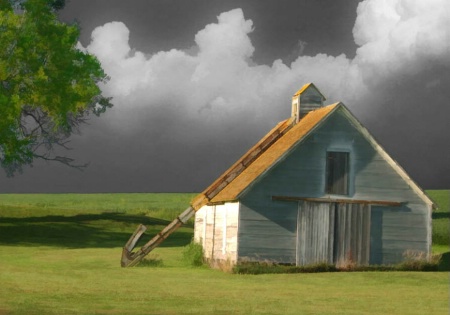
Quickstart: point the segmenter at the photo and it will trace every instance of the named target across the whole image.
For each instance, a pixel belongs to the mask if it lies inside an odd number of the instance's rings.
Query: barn
[[[291,117],[276,126],[203,192],[194,199],[192,205],[196,210],[194,240],[203,245],[205,259],[216,261],[227,261],[233,264],[239,261],[258,261],[304,265],[322,262],[333,264],[348,262],[362,265],[373,264],[391,264],[401,262],[408,251],[426,253],[429,257],[431,249],[431,215],[434,204],[424,192],[386,152],[368,131],[341,102],[324,106],[325,97],[313,83],[305,84],[293,97]]]

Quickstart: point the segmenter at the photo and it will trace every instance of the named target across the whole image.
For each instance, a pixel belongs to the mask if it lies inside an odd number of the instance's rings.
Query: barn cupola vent
[[[326,98],[324,96],[317,88],[313,83],[306,84],[300,89],[295,93],[292,99],[292,109],[291,116],[295,123],[296,123],[309,112],[317,109],[323,107],[323,103]]]

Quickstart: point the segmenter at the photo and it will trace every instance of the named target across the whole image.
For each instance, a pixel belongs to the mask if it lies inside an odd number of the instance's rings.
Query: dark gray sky
[[[60,14],[61,19],[68,22],[78,20],[82,30],[80,44],[98,57],[111,80],[103,89],[105,94],[113,96],[115,107],[99,119],[92,119],[71,142],[73,150],[66,153],[82,163],[89,162],[89,167],[82,172],[52,163],[36,162],[32,168],[26,168],[23,174],[10,178],[0,175],[1,190],[5,192],[137,192],[170,191],[193,192],[202,190],[280,120],[289,116],[291,95],[306,82],[314,82],[328,98],[329,103],[343,101],[385,148],[423,188],[450,188],[450,43],[450,4],[447,0],[411,1],[354,0],[232,1],[133,0],[71,0]]]

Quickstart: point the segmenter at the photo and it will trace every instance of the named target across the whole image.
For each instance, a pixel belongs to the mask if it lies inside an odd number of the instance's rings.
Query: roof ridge
[[[291,129],[293,125],[293,119],[289,118],[280,122],[273,128],[259,141],[251,148],[239,159],[200,194],[193,199],[191,203],[192,207],[197,210],[206,204],[231,182],[251,164],[263,153],[270,147],[283,135]]]

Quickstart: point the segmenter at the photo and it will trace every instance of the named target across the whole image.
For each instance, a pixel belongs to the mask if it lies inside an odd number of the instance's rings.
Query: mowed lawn
[[[64,194],[60,195],[0,195],[0,314],[377,314],[449,314],[449,272],[364,272],[301,274],[241,275],[230,274],[204,267],[190,267],[183,259],[183,247],[190,242],[193,234],[192,222],[179,230],[149,255],[156,266],[120,268],[121,248],[139,223],[145,223],[150,229],[143,239],[147,240],[187,207],[194,194],[98,194],[86,195]],[[434,251],[443,253],[448,263],[449,191],[429,191],[430,195],[440,206],[434,214]]]

